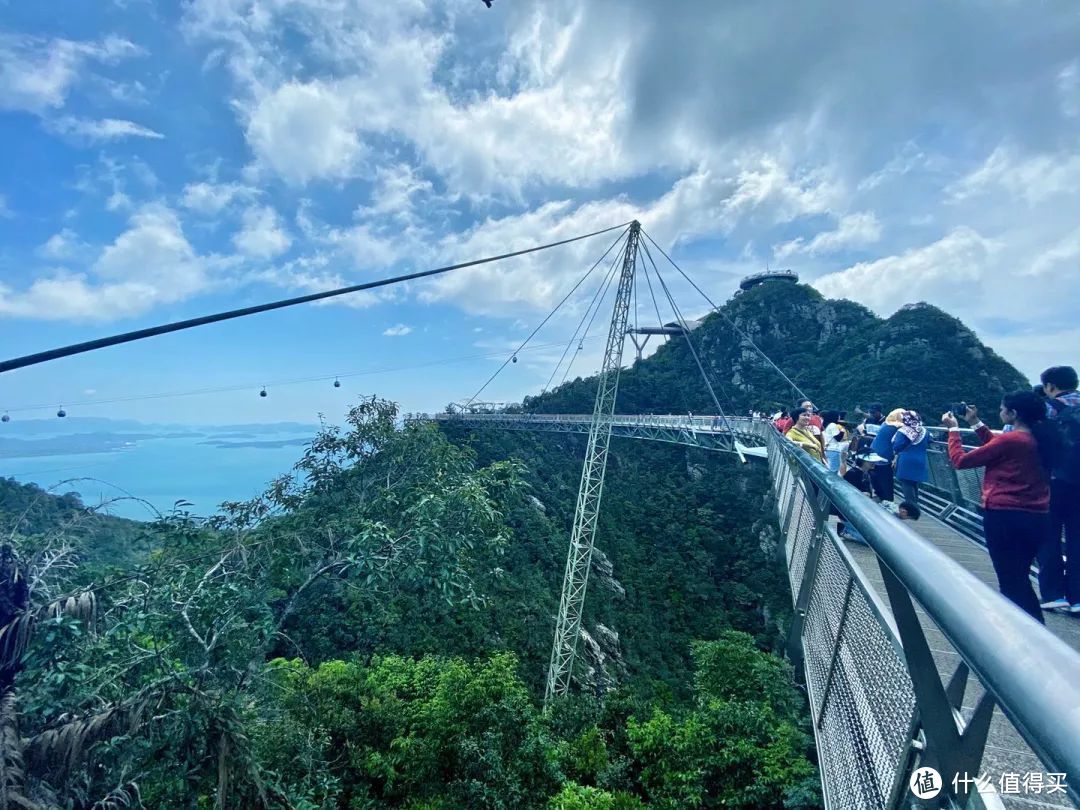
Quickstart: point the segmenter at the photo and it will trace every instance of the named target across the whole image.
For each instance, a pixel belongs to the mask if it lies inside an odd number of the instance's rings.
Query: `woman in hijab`
[[[889,414],[889,420],[896,416],[897,430],[892,440],[892,447],[895,457],[895,477],[900,483],[904,501],[918,504],[919,484],[929,480],[928,452],[930,440],[928,432],[917,412],[910,410],[899,410]]]

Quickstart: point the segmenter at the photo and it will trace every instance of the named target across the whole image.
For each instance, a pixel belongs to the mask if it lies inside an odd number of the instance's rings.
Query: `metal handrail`
[[[811,458],[777,436],[769,441],[770,456],[777,451],[843,515],[846,522],[854,526],[880,561],[928,614],[1041,760],[1056,772],[1080,775],[1080,654],[931,544]],[[1069,793],[1074,802],[1080,800],[1076,785],[1069,785]]]

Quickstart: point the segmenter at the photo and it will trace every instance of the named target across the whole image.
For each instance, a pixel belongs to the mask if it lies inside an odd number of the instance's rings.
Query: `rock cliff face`
[[[978,404],[984,412],[993,413],[1003,393],[1025,387],[1030,383],[956,318],[927,303],[906,304],[889,318],[881,319],[861,305],[845,300],[828,300],[807,285],[765,284],[730,300],[691,334],[724,409],[736,413],[791,405],[797,393],[761,355],[759,348],[821,408],[833,407],[849,411],[870,401],[881,401],[887,407],[912,407],[934,420],[950,402],[961,399]],[[715,409],[683,338],[674,339],[660,347],[655,354],[624,370],[619,386],[619,412],[676,412],[713,413]],[[576,380],[524,406],[548,412],[591,412],[596,380]]]

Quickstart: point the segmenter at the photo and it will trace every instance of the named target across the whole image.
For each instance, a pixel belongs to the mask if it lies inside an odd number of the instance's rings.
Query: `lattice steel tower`
[[[623,262],[599,380],[577,502],[553,646],[546,683],[545,701],[567,692],[571,680],[594,545],[594,535],[601,499],[612,428],[611,422],[617,394],[640,236],[640,224],[635,220],[630,227],[623,255]]]

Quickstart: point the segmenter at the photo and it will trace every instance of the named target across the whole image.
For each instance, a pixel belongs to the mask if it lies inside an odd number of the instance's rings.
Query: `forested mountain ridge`
[[[86,565],[50,566],[63,533],[21,536],[24,567],[0,598],[9,644],[0,649],[0,755],[5,763],[6,806],[24,808],[95,807],[470,808],[812,807],[818,803],[818,784],[801,702],[790,667],[731,626],[757,628],[760,642],[774,636],[751,589],[722,600],[718,584],[731,580],[736,548],[711,560],[726,518],[700,513],[701,537],[639,531],[637,522],[664,518],[665,509],[630,510],[613,495],[605,531],[628,540],[613,556],[624,581],[595,579],[596,610],[633,637],[624,661],[601,686],[602,700],[590,689],[543,711],[540,698],[566,544],[564,498],[573,499],[576,460],[571,451],[534,470],[514,458],[485,458],[476,450],[451,441],[432,425],[400,425],[391,402],[367,400],[350,411],[345,429],[327,426],[313,440],[293,474],[273,482],[264,495],[205,520],[179,509],[147,527],[154,545],[144,564],[105,578]],[[676,512],[707,495],[710,460],[668,459],[701,485],[682,496],[636,469],[655,460],[615,460]]]
[[[876,400],[887,408],[902,407],[918,410],[929,420],[936,420],[949,403],[961,400],[978,405],[984,413],[995,413],[1002,394],[1030,385],[1016,369],[978,339],[962,322],[928,303],[907,304],[885,320],[853,301],[827,299],[808,285],[774,282],[758,286],[722,304],[721,313],[711,312],[691,335],[724,409],[736,413],[790,406],[797,394],[761,356],[762,351],[821,408],[831,407],[849,411]],[[712,413],[715,409],[684,339],[679,338],[660,346],[653,355],[626,368],[620,378],[618,412],[676,412]],[[595,381],[578,378],[543,396],[525,398],[523,408],[540,412],[591,413]]]
[[[151,539],[145,524],[109,515],[103,510],[87,507],[76,493],[70,492],[57,496],[33,484],[23,484],[11,478],[0,478],[0,537],[16,541],[21,537],[41,537],[51,535],[61,537],[75,559],[91,567],[113,566],[124,567],[142,560],[149,550]]]

